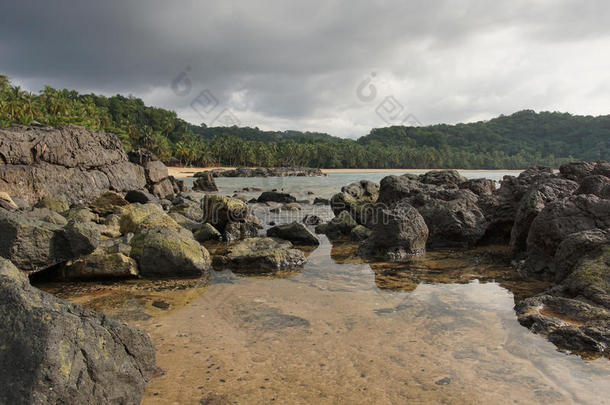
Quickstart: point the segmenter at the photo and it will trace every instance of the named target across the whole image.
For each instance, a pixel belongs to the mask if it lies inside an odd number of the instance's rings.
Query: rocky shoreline
[[[20,388],[1,393],[0,402],[69,402],[73,400],[103,402],[139,403],[145,385],[155,370],[153,342],[142,332],[38,291],[29,284],[26,274],[65,280],[192,278],[205,282],[212,270],[229,268],[236,272],[257,273],[297,270],[307,261],[306,252],[321,243],[309,227],[333,240],[350,240],[359,242],[358,255],[370,261],[408,261],[436,248],[467,248],[498,243],[510,246],[513,263],[523,277],[549,280],[556,284],[545,293],[518,301],[515,307],[519,323],[546,336],[560,348],[580,352],[608,353],[610,334],[610,164],[577,162],[562,166],[558,175],[547,167],[533,167],[516,176],[505,176],[499,187],[489,179],[468,180],[454,170],[433,171],[422,175],[387,176],[378,184],[366,181],[349,184],[327,201],[335,217],[326,223],[311,214],[293,223],[273,225],[261,236],[265,226],[253,211],[255,207],[271,212],[289,211],[299,213],[300,205],[291,194],[261,190],[260,196],[247,203],[244,198],[216,195],[214,177],[243,175],[249,177],[322,175],[318,168],[237,169],[226,174],[201,172],[192,190],[171,176],[155,155],[141,148],[125,154],[116,136],[72,126],[60,128],[17,126],[0,132],[0,277],[4,331],[0,333],[0,346],[12,348],[0,351],[4,364],[16,364],[22,355],[29,359],[17,374],[9,366],[0,375],[0,385]],[[114,373],[108,357],[129,365]],[[39,340],[27,341],[31,334]]]
[[[218,169],[196,173],[195,172],[194,177],[202,177],[209,174],[214,177],[318,177],[327,176],[320,168],[298,167],[276,167],[270,168],[262,167],[260,168],[252,168],[222,169]]]

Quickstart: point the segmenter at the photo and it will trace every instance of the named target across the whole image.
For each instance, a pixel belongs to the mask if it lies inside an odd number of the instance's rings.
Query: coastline
[[[334,173],[417,173],[438,170],[443,170],[441,169],[356,169],[351,168],[347,169],[321,169],[323,173],[329,174]],[[237,168],[235,167],[168,167],[169,175],[177,178],[192,177],[195,173],[203,171],[209,171],[219,169],[232,170]],[[460,171],[475,172],[500,172],[519,173],[523,170],[514,170],[492,169],[488,170],[482,169],[456,169]]]

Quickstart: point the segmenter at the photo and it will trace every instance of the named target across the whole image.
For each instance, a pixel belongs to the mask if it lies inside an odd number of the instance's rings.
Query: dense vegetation
[[[488,121],[465,124],[418,127],[393,127],[373,129],[370,134],[357,140],[341,139],[327,134],[292,131],[262,131],[257,128],[195,126],[179,118],[175,112],[146,106],[141,99],[119,95],[110,97],[67,90],[57,90],[47,86],[38,94],[29,93],[11,84],[6,76],[0,76],[0,128],[14,123],[27,124],[34,121],[52,125],[77,124],[95,130],[103,130],[117,134],[127,150],[141,145],[152,150],[166,161],[175,158],[186,164],[198,165],[263,166],[298,165],[331,168],[498,168],[511,169],[540,164],[556,166],[567,160],[580,159],[589,160],[610,159],[610,116],[595,117],[545,112],[522,111],[509,116],[502,116]]]

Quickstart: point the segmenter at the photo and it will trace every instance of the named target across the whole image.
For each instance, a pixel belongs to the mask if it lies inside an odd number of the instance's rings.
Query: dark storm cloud
[[[610,44],[610,4],[602,1],[503,1],[318,1],[298,2],[276,1],[124,1],[49,1],[22,1],[4,5],[0,19],[0,70],[33,91],[45,84],[110,94],[118,92],[140,96],[148,103],[177,110],[182,117],[194,122],[205,120],[188,106],[199,91],[207,87],[222,104],[231,107],[242,124],[266,128],[323,130],[343,136],[361,136],[372,127],[387,125],[374,111],[383,98],[391,96],[423,123],[452,122],[485,118],[523,108],[566,110],[583,113],[603,113],[607,94],[595,90],[608,86],[610,58],[604,54]],[[194,90],[187,96],[178,96],[171,89],[171,80],[187,68]],[[373,102],[364,102],[356,96],[356,87],[372,73],[378,96]]]

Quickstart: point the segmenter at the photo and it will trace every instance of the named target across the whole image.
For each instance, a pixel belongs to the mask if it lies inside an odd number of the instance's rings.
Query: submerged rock
[[[56,298],[29,285],[27,277],[6,260],[0,258],[0,322],[3,326],[0,330],[0,363],[4,366],[0,371],[0,404],[65,404],[108,403],[135,404],[140,403],[146,385],[155,370],[155,348],[147,334],[133,327],[119,323],[105,316]]]
[[[297,222],[293,222],[285,225],[277,225],[267,230],[267,236],[274,237],[289,241],[298,245],[319,245],[320,242],[316,236],[305,226]]]
[[[300,250],[292,248],[292,244],[287,241],[283,241],[276,239],[267,237],[265,238],[248,238],[238,242],[228,248],[227,254],[222,258],[222,263],[228,265],[236,271],[245,272],[263,273],[271,271],[285,270],[303,265],[306,261],[304,254]]]
[[[134,236],[130,243],[131,247],[131,257],[137,261],[140,274],[144,277],[200,277],[209,275],[210,263],[210,257],[208,251],[195,240],[191,232],[181,227],[178,231],[159,226],[141,230]]]

